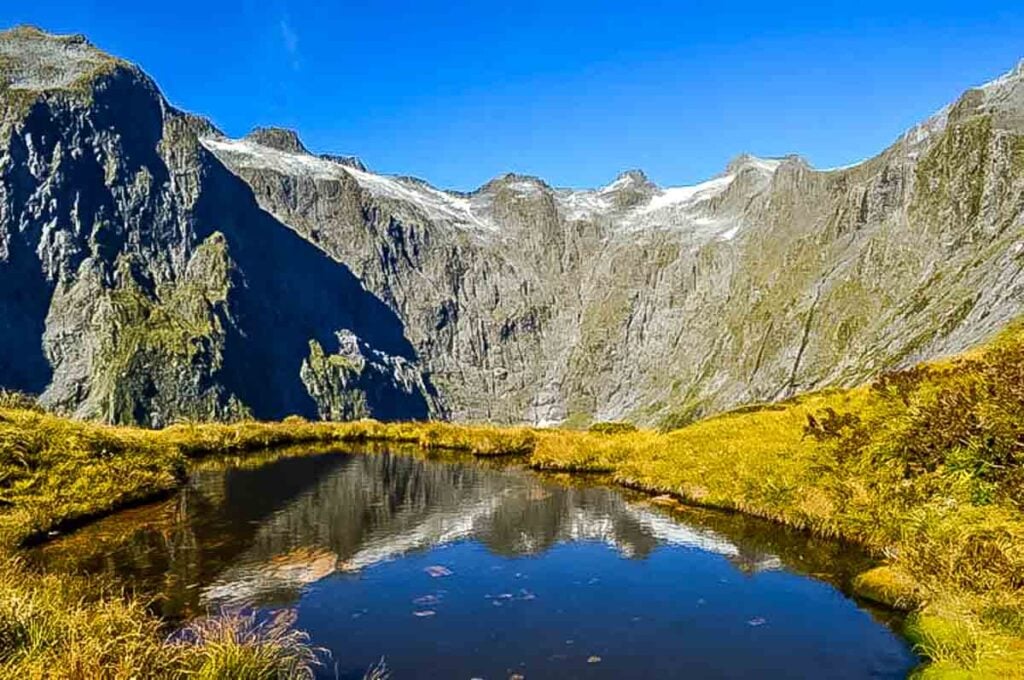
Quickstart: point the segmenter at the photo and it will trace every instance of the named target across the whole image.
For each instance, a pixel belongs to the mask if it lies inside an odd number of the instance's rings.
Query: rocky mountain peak
[[[348,167],[365,172],[369,171],[368,166],[366,166],[362,159],[355,155],[320,154],[319,158]]]
[[[738,174],[745,170],[753,169],[763,173],[772,174],[783,164],[794,164],[808,167],[807,162],[800,156],[793,154],[782,157],[766,158],[758,157],[748,153],[743,153],[732,159],[726,166],[726,174]]]
[[[308,150],[303,144],[296,131],[290,129],[278,127],[256,127],[244,139],[282,152],[310,154]]]
[[[18,90],[43,91],[58,89],[79,89],[97,76],[110,71],[117,66],[135,68],[129,64],[113,57],[96,48],[82,34],[56,35],[47,33],[33,26],[19,26],[0,33],[0,86]]]
[[[600,190],[599,194],[611,200],[617,208],[626,208],[633,207],[642,203],[658,192],[659,188],[650,180],[642,170],[632,169],[627,171],[620,173],[614,181]]]
[[[605,188],[605,190],[612,190],[620,188],[635,188],[649,185],[654,186],[642,169],[631,169],[620,173],[612,183]]]
[[[940,134],[952,123],[957,123],[978,115],[991,114],[993,123],[997,128],[1017,132],[1024,128],[1024,59],[1021,59],[1014,68],[995,79],[967,90],[954,102],[944,107],[922,122],[914,126],[900,137],[897,143],[905,145],[914,153],[913,149]]]
[[[544,181],[537,177],[529,175],[525,175],[514,173],[507,173],[490,181],[482,187],[480,191],[485,192],[512,191],[516,193],[533,193],[547,191],[551,189]]]
[[[91,46],[92,45],[84,34],[68,34],[64,35],[50,34],[37,26],[30,24],[22,24],[0,32],[0,37],[8,38],[16,40],[45,40],[65,43],[66,44],[77,44]]]

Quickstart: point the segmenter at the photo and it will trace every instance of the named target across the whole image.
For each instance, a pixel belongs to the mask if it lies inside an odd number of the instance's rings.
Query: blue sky
[[[240,136],[256,125],[276,124],[295,128],[312,150],[358,154],[376,171],[417,175],[443,187],[470,189],[505,171],[536,174],[559,186],[599,186],[627,168],[641,167],[659,184],[687,184],[716,174],[739,152],[770,156],[798,152],[820,167],[843,165],[877,153],[903,131],[967,89],[1009,70],[1024,54],[1024,2],[862,1],[856,2],[644,2],[400,2],[261,2],[81,0],[61,2],[34,0],[0,6],[0,25],[32,23],[55,32],[83,32],[102,48],[141,64],[175,105],[208,116],[229,135]]]

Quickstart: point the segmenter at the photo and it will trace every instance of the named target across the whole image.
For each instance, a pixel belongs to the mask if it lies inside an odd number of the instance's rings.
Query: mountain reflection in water
[[[643,558],[659,544],[686,546],[727,556],[749,571],[779,567],[779,558],[761,548],[744,549],[712,528],[681,523],[662,510],[626,501],[620,493],[601,487],[558,484],[518,469],[495,469],[475,464],[436,462],[401,454],[342,455],[330,453],[279,459],[253,469],[213,469],[197,471],[187,488],[167,503],[119,513],[41,549],[38,557],[48,564],[72,565],[87,572],[106,571],[148,593],[164,597],[163,616],[187,616],[218,607],[282,605],[295,599],[303,586],[335,572],[352,572],[413,552],[473,537],[499,556],[536,555],[561,542],[603,541],[626,557]]]
[[[864,658],[872,673],[897,677],[913,662],[910,653],[885,627],[888,615],[872,611],[873,621],[850,602],[816,580],[840,587],[871,563],[854,549],[740,515],[654,506],[641,496],[565,477],[543,477],[515,467],[368,450],[350,455],[336,452],[246,460],[244,467],[212,466],[196,470],[188,487],[166,502],[122,512],[37,549],[33,557],[47,568],[106,573],[154,601],[161,614],[174,619],[232,607],[271,608],[300,605],[300,625],[310,628],[314,643],[336,648],[380,646],[408,677],[444,677],[492,660],[500,649],[535,666],[543,660],[554,677],[572,677],[570,656],[545,644],[586,634],[577,628],[595,624],[594,613],[623,608],[622,621],[603,622],[588,635],[612,640],[640,634],[641,617],[624,612],[660,610],[643,645],[668,645],[650,671],[671,667],[673,654],[702,656],[721,643],[722,625],[754,630],[770,615],[774,634],[787,633],[781,621],[792,615],[789,637],[812,649],[844,640],[830,632],[822,644],[809,639],[807,616],[820,616],[856,643],[876,650]],[[444,636],[421,648],[418,635],[437,613],[446,614]],[[716,588],[725,599],[712,609],[693,593]],[[586,677],[615,677],[616,666],[604,662],[601,673],[588,669]],[[423,674],[415,659],[432,658],[439,675]],[[543,600],[527,612],[505,611],[535,599],[535,589]],[[747,579],[766,572],[785,574],[786,581]],[[860,658],[841,644],[828,654]],[[859,677],[860,667],[851,666],[835,677]],[[729,572],[749,582],[729,586]],[[714,650],[734,664],[732,649]],[[454,578],[430,578],[448,575],[446,565],[455,566]],[[792,600],[793,588],[810,594]],[[378,619],[357,619],[372,609]],[[790,664],[782,648],[778,663]],[[366,665],[350,667],[348,678]]]

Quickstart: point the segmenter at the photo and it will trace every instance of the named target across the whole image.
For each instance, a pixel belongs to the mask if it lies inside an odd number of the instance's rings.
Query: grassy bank
[[[309,677],[318,659],[304,637],[281,619],[260,625],[250,618],[230,614],[198,622],[171,644],[159,621],[140,603],[108,584],[85,578],[30,573],[17,558],[17,547],[120,508],[155,499],[182,485],[189,465],[206,456],[240,455],[269,448],[306,444],[319,446],[371,441],[388,441],[488,455],[529,452],[535,439],[532,431],[520,429],[466,428],[440,423],[387,425],[371,421],[340,424],[312,423],[293,417],[281,423],[187,424],[156,431],[83,423],[49,415],[18,395],[0,394],[0,677],[138,678],[143,677],[258,678]],[[383,678],[379,669],[367,675]]]
[[[378,441],[414,444],[423,448],[461,451],[483,456],[530,453],[534,446],[537,434],[526,428],[469,427],[442,423],[381,423],[369,420],[346,423],[311,422],[293,417],[277,424],[249,421],[230,424],[180,424],[157,431],[72,421],[48,414],[19,398],[7,397],[17,408],[0,400],[0,546],[10,549],[59,529],[140,501],[150,500],[183,484],[189,462],[205,457],[243,454],[254,451],[306,444],[326,445]]]
[[[748,513],[830,537],[840,537],[865,545],[885,563],[855,580],[863,596],[912,611],[907,632],[930,662],[919,671],[925,677],[1022,677],[1024,654],[1024,333],[1015,327],[984,349],[962,357],[881,376],[871,384],[848,390],[827,390],[776,404],[750,406],[667,433],[637,431],[622,425],[603,425],[590,432],[459,426],[437,423],[310,423],[293,417],[280,423],[178,425],[158,432],[108,427],[59,419],[15,400],[0,404],[0,536],[8,556],[26,539],[176,488],[191,461],[211,454],[239,454],[274,446],[386,441],[486,455],[527,454],[532,467],[546,470],[608,473],[621,484],[698,504]],[[150,668],[153,675],[184,675],[197,668],[261,658],[261,676],[304,674],[311,660],[301,639],[285,635],[285,629],[228,634],[223,630],[253,625],[231,618],[207,624],[223,643],[213,645],[210,632],[170,646],[160,638],[158,626],[139,605],[108,590],[52,576],[28,579],[10,556],[0,574],[0,649],[13,649],[0,659],[0,670],[64,666],[92,644],[113,669]],[[50,611],[32,619],[61,622],[20,633],[18,611]],[[100,639],[99,628],[124,633]],[[105,616],[115,616],[116,623],[89,623]],[[60,619],[64,610],[78,618]]]

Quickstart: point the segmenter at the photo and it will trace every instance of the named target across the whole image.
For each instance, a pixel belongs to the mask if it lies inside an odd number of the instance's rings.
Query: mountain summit
[[[56,410],[114,421],[160,425],[178,418],[257,416],[426,418],[552,423],[624,418],[668,426],[744,403],[781,399],[811,388],[853,384],[884,370],[961,350],[984,340],[1022,312],[1024,296],[1024,69],[973,89],[870,159],[851,167],[818,172],[797,156],[771,160],[740,155],[720,175],[693,186],[660,188],[634,169],[600,189],[553,188],[537,178],[508,174],[471,193],[446,192],[419,180],[375,174],[351,157],[311,154],[293,131],[263,127],[236,141],[223,136],[207,121],[172,108],[141,69],[99,51],[82,38],[20,28],[0,34],[0,376],[0,386],[37,392]]]
[[[263,146],[285,152],[308,154],[308,151],[295,131],[288,129],[273,127],[259,127],[252,130],[244,139]]]

